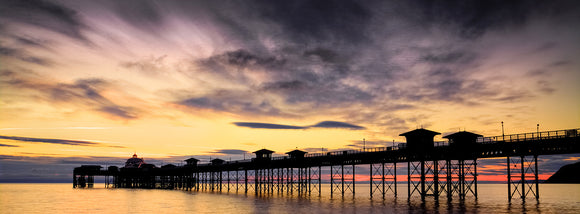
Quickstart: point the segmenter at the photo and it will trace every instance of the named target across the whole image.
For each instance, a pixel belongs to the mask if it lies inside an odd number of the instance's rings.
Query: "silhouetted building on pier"
[[[137,154],[133,154],[133,156],[126,161],[124,168],[140,168],[144,165],[142,164],[146,164],[144,160],[142,158],[138,158]]]
[[[321,194],[322,177],[329,179],[331,197],[337,194],[354,196],[357,182],[356,166],[368,165],[370,170],[369,174],[370,196],[375,196],[378,192],[384,198],[387,193],[397,194],[397,177],[406,177],[408,197],[419,196],[423,199],[430,197],[438,198],[444,196],[450,199],[457,197],[464,199],[468,196],[477,197],[477,159],[506,157],[509,200],[515,197],[526,198],[529,194],[537,199],[539,196],[537,155],[565,154],[580,153],[580,137],[576,129],[527,133],[487,137],[469,132],[457,132],[443,137],[447,142],[435,142],[434,137],[440,133],[421,128],[400,134],[406,138],[406,146],[370,148],[359,150],[332,151],[325,153],[308,153],[297,149],[287,152],[287,156],[272,157],[273,151],[266,149],[255,150],[256,157],[249,160],[241,160],[227,161],[217,158],[207,163],[198,164],[199,159],[189,158],[183,166],[168,164],[159,168],[147,163],[135,154],[125,162],[125,167],[119,168],[112,166],[104,170],[99,165],[84,165],[74,169],[73,184],[75,188],[93,187],[94,176],[105,176],[106,187],[125,188],[151,188],[220,191],[253,192],[257,194],[285,193],[302,195],[316,193]],[[406,164],[407,176],[397,175],[397,169],[399,164]],[[322,176],[323,166],[328,174]]]
[[[272,157],[272,153],[274,153],[275,152],[267,149],[261,149],[256,151],[255,151],[256,157],[255,159],[258,160],[271,159]]]
[[[407,150],[414,152],[420,153],[424,153],[433,150],[434,146],[434,136],[439,135],[440,133],[421,128],[422,129],[417,129],[398,135],[406,137],[406,144]]]

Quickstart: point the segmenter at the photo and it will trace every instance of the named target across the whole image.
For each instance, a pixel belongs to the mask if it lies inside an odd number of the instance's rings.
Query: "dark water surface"
[[[523,213],[580,213],[580,184],[540,184],[540,202],[530,198],[524,203],[519,199],[514,199],[510,204],[507,199],[507,184],[479,184],[479,198],[468,197],[463,201],[455,198],[449,203],[443,196],[438,202],[431,197],[422,202],[417,196],[408,200],[406,196],[406,185],[399,184],[399,197],[388,194],[384,200],[377,194],[374,199],[370,199],[368,185],[356,184],[356,197],[350,196],[330,198],[329,186],[323,186],[322,197],[315,194],[311,196],[300,196],[275,193],[267,196],[257,196],[252,193],[247,194],[231,192],[227,193],[172,190],[116,189],[105,189],[100,183],[93,189],[73,189],[71,184],[0,184],[0,213],[291,213],[295,214],[302,213]]]

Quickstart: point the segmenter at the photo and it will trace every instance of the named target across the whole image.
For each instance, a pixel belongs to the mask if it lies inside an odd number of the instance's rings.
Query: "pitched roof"
[[[421,128],[420,129],[416,129],[411,131],[400,134],[399,136],[416,136],[427,135],[431,135],[433,136],[441,134],[442,133],[440,133],[433,131]]]
[[[473,138],[482,137],[482,135],[470,132],[463,131],[459,131],[461,132],[458,132],[444,136],[443,138],[453,139],[458,138],[467,138],[465,137]]]
[[[189,162],[193,161],[198,162],[199,160],[194,158],[190,158],[183,161]]]
[[[271,154],[275,152],[267,149],[261,149],[256,151],[255,151],[252,153],[261,154]]]
[[[302,155],[308,153],[308,152],[303,151],[296,149],[294,150],[293,150],[289,152],[288,152],[284,154],[295,155]]]
[[[216,159],[212,159],[211,162],[213,164],[220,164],[225,162],[225,160],[217,158]]]

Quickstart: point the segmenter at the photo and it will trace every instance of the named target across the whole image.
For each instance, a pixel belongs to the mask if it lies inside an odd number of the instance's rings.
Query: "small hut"
[[[256,160],[270,160],[272,155],[272,153],[274,153],[275,152],[267,149],[260,149],[262,150],[258,150],[254,152],[252,152],[256,154]]]
[[[449,145],[457,151],[462,152],[468,152],[474,149],[477,144],[476,145],[477,139],[478,137],[482,137],[482,135],[464,131],[460,131],[460,132],[455,133],[442,137],[449,139]]]
[[[288,154],[291,159],[303,159],[305,155],[307,152],[296,149],[286,153],[287,154]]]
[[[406,139],[406,148],[411,151],[418,152],[431,151],[434,147],[434,136],[439,135],[440,133],[433,131],[421,128],[422,129],[417,129],[404,133],[403,133],[398,136],[404,136]]]
[[[186,166],[197,166],[197,164],[199,161],[199,160],[194,158],[190,158],[183,161],[187,162],[186,163]]]
[[[211,164],[214,165],[221,165],[226,161],[218,158],[215,159],[211,160]]]

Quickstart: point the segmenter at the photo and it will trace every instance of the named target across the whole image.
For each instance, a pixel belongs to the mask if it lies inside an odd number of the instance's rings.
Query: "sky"
[[[179,163],[190,157],[199,158],[202,163],[216,157],[234,160],[253,157],[251,152],[264,148],[274,150],[278,156],[294,149],[316,152],[369,147],[391,146],[405,141],[399,134],[421,127],[443,133],[435,139],[462,129],[487,136],[502,135],[502,120],[506,134],[531,132],[540,131],[580,128],[580,4],[575,1],[261,1],[80,1],[0,0],[0,181],[70,179],[73,168],[82,164],[120,165],[134,153],[154,164]],[[548,176],[564,164],[577,162],[580,154],[541,157],[542,176]],[[479,170],[496,176],[505,172],[505,160],[483,160]]]

